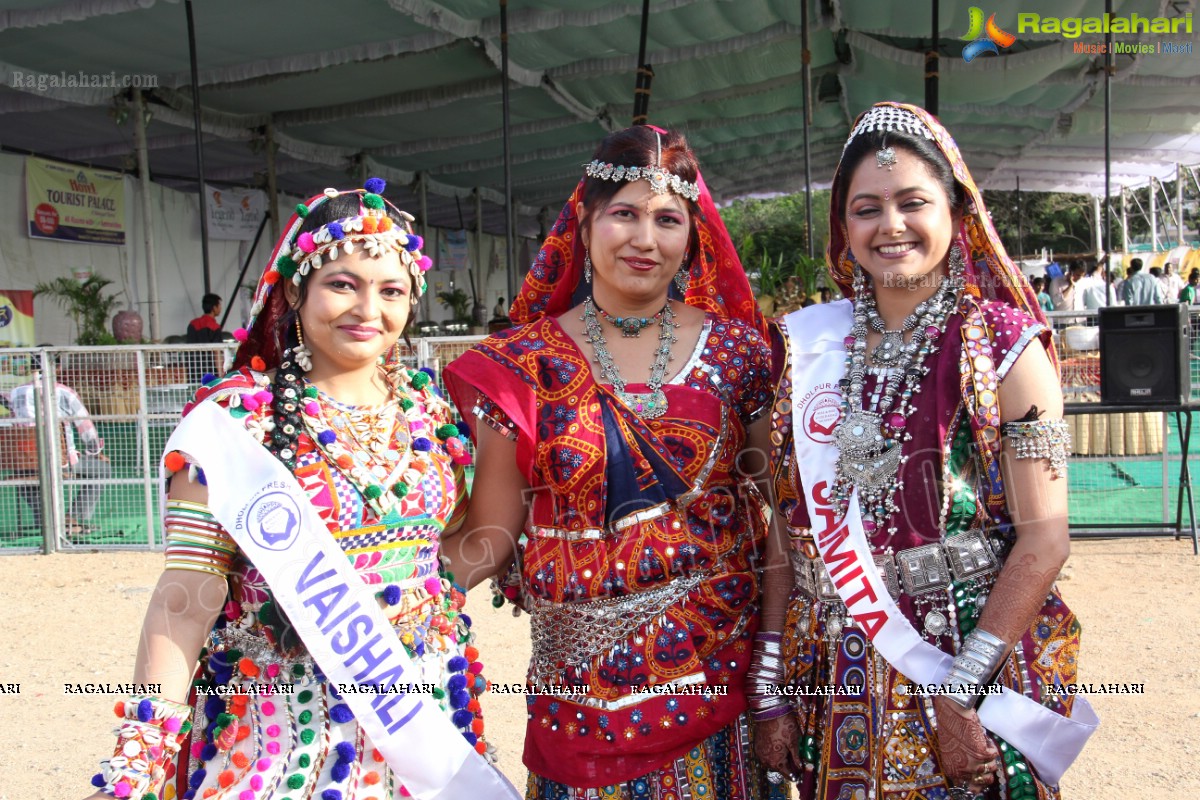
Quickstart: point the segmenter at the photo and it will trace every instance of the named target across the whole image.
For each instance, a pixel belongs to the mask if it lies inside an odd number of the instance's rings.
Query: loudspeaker
[[[1109,307],[1099,309],[1101,399],[1102,403],[1137,405],[1187,403],[1190,398],[1188,310],[1185,305],[1149,305],[1151,306]]]

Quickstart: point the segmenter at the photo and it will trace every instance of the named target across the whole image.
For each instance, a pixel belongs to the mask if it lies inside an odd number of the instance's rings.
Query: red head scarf
[[[697,204],[699,212],[695,221],[698,246],[689,263],[689,287],[684,300],[687,304],[722,317],[739,319],[757,328],[766,337],[766,321],[759,308],[732,242],[702,177],[698,173],[697,179],[700,195]],[[575,209],[583,195],[586,182],[591,179],[585,177],[576,186],[537,255],[510,310],[510,317],[515,324],[525,324],[546,315],[556,316],[583,301],[581,282],[584,249],[578,233],[579,224]]]

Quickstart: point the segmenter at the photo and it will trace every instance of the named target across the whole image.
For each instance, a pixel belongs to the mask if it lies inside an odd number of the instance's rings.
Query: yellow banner
[[[123,176],[119,173],[82,167],[26,157],[26,190],[28,229],[30,237],[66,241],[120,245],[125,243],[125,205]]]
[[[16,291],[0,290],[0,347],[31,347],[35,345],[34,313],[33,293],[29,290],[20,290]]]

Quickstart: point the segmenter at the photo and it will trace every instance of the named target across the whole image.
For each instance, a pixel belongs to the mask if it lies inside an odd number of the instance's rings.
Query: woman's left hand
[[[948,785],[954,787],[964,787],[975,794],[981,793],[995,781],[995,774],[998,768],[999,750],[987,735],[974,710],[963,708],[951,700],[943,697],[935,697],[933,703],[937,721],[937,736],[941,766]]]

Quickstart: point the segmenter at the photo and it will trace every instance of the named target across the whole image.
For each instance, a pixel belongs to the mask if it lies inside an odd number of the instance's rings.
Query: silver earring
[[[950,249],[948,259],[948,270],[950,278],[960,278],[964,276],[966,271],[966,264],[963,252],[957,241]]]
[[[686,296],[689,286],[689,273],[685,263],[676,274],[673,279],[675,285],[681,296]]]
[[[583,263],[583,279],[585,283],[592,283],[592,264],[589,251],[585,251],[585,257]]]

